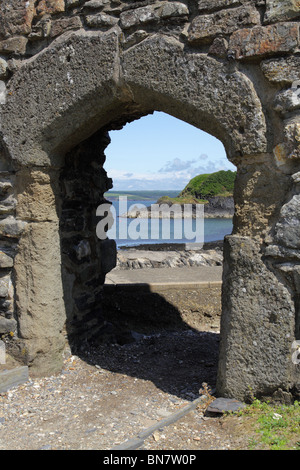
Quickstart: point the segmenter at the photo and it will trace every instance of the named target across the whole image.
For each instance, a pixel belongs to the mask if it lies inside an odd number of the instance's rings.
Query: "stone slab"
[[[209,287],[216,285],[221,285],[222,279],[222,266],[218,266],[214,267],[204,267],[172,268],[161,268],[129,270],[114,270],[107,274],[106,278],[105,289],[109,286],[128,286],[133,285],[135,289],[139,285],[145,285],[149,288],[155,289],[162,288],[168,289],[175,288],[186,288],[190,287],[194,288]]]
[[[266,57],[275,53],[287,53],[292,52],[299,46],[299,24],[294,22],[290,23],[280,23],[273,25],[261,27],[260,25],[253,28],[245,28],[234,32],[230,39],[229,46],[229,50],[234,54],[236,59],[241,59],[259,57]]]
[[[245,404],[235,399],[225,398],[218,398],[212,402],[208,407],[206,411],[210,413],[218,413],[222,414],[226,412],[235,412],[240,410],[246,406]]]
[[[14,387],[24,383],[28,381],[29,377],[28,370],[28,366],[22,366],[9,370],[5,370],[1,372],[0,373],[0,393],[3,393]]]

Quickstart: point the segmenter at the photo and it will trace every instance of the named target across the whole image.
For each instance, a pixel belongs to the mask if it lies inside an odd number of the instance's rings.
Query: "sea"
[[[118,200],[112,200],[112,209],[114,217],[114,224],[107,233],[108,237],[115,240],[118,248],[133,247],[142,245],[163,244],[188,244],[190,248],[205,243],[223,240],[226,235],[231,234],[233,226],[232,219],[208,218],[197,220],[182,221],[182,229],[178,232],[178,220],[170,218],[170,220],[158,219],[155,226],[157,230],[153,231],[150,219],[136,219],[120,217],[123,213],[124,206],[120,211],[120,204]],[[127,203],[128,211],[135,206],[147,207],[153,204],[157,204],[157,200],[132,200]]]

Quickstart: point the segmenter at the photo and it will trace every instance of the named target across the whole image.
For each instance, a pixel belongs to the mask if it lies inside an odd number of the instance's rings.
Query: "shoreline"
[[[119,247],[117,254],[117,262],[114,270],[149,269],[158,268],[204,267],[223,266],[223,240],[201,244],[201,247],[187,248],[186,244],[170,244],[166,243],[160,244],[145,244],[134,247]]]
[[[199,218],[210,218],[229,219],[233,217],[234,213],[234,201],[233,196],[215,196],[210,198],[205,202],[195,202],[187,204],[180,202],[157,202],[148,206],[137,203],[136,205],[132,204],[128,211],[118,216],[122,218],[134,219],[138,218],[147,219],[176,219],[189,218],[194,219]]]
[[[218,241],[204,242],[200,248],[195,246],[195,249],[191,248],[194,243],[156,243],[150,244],[128,245],[124,245],[117,247],[117,251],[121,250],[122,251],[129,251],[127,250],[136,251],[138,250],[143,251],[191,251],[208,250],[219,249],[223,250],[223,240],[216,240]]]

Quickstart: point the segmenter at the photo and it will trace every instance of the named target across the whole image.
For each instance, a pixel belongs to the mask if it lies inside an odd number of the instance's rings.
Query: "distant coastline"
[[[105,197],[111,201],[115,201],[121,198],[126,198],[129,202],[139,201],[139,206],[132,205],[129,209],[118,217],[133,219],[138,218],[146,219],[150,218],[161,219],[170,218],[174,219],[181,218],[195,218],[199,217],[199,205],[204,205],[204,212],[200,217],[219,219],[217,218],[230,219],[234,216],[234,206],[233,191],[236,172],[221,170],[211,174],[204,174],[193,177],[182,191],[174,190],[157,190],[119,191],[113,190],[105,193]],[[155,206],[148,203],[156,200]],[[189,209],[189,215],[187,212],[187,205]],[[145,204],[143,207],[143,200]]]

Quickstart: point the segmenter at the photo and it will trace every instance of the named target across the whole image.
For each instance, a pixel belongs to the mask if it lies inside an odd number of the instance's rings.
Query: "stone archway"
[[[59,370],[65,340],[63,332],[67,318],[93,328],[97,322],[95,311],[85,307],[98,302],[101,289],[96,289],[92,279],[100,286],[114,262],[113,242],[96,240],[96,223],[85,215],[101,202],[110,182],[102,167],[107,139],[106,131],[156,110],[163,111],[214,135],[223,142],[229,158],[238,168],[235,196],[234,233],[225,240],[223,287],[223,306],[218,384],[219,394],[245,399],[251,391],[255,395],[272,395],[280,390],[290,393],[299,382],[299,371],[292,359],[292,346],[299,337],[299,206],[298,202],[299,136],[299,115],[293,86],[297,75],[297,23],[288,7],[285,18],[277,17],[271,1],[267,1],[267,13],[263,2],[228,2],[228,8],[222,10],[218,1],[190,6],[176,2],[149,2],[145,5],[128,4],[117,8],[103,2],[49,2],[40,14],[32,1],[32,24],[14,34],[5,23],[8,37],[1,41],[2,53],[12,54],[11,62],[6,64],[2,93],[1,125],[3,164],[2,192],[9,191],[13,203],[7,207],[0,222],[4,256],[3,275],[8,287],[3,295],[2,329],[15,330],[14,355],[31,366],[32,374],[48,374]],[[46,24],[45,19],[51,24],[48,40],[36,50],[33,46],[17,50]],[[77,268],[83,260],[87,262],[85,275]],[[288,73],[282,77],[282,67],[287,67]],[[21,54],[18,65],[13,54]],[[65,29],[76,30],[62,34]]]

